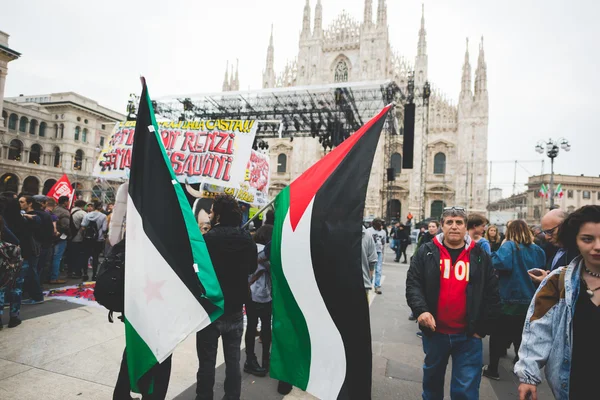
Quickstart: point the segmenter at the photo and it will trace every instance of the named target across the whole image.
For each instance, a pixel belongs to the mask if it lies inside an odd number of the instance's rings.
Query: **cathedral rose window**
[[[348,80],[348,67],[345,61],[339,61],[336,66],[335,69],[334,78],[334,82],[347,82]]]

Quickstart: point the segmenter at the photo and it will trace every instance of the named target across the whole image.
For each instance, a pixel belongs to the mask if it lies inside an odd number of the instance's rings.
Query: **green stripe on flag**
[[[138,379],[130,379],[132,392],[141,393],[138,384],[138,380],[150,370],[158,361],[147,344],[139,335],[135,329],[128,320],[124,316],[123,320],[125,324],[126,340],[126,353],[129,377],[138,377]],[[150,387],[150,393],[152,393],[152,387]],[[130,356],[130,354],[136,357]]]
[[[211,261],[208,251],[188,201],[180,184],[178,183],[173,185],[175,190],[185,223],[187,230],[193,255],[194,262],[198,265],[198,270],[197,275],[206,292],[204,296],[218,308],[210,314],[211,323],[223,315],[224,309],[224,299],[222,291]],[[148,90],[146,100],[157,140],[160,145],[161,151],[171,176],[173,182],[178,182],[160,136],[149,92]],[[210,263],[210,269],[204,264]]]
[[[271,265],[273,300],[273,334],[271,364],[271,377],[284,381],[304,390],[307,388],[310,374],[311,352],[311,346],[309,333],[305,318],[293,295],[283,272],[281,256],[282,236],[283,226],[290,207],[289,187],[286,187],[277,197],[275,203],[275,225],[273,231],[271,246]]]

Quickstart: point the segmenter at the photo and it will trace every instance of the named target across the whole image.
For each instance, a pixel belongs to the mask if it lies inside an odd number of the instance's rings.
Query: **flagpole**
[[[249,226],[250,222],[254,221],[255,219],[273,204],[275,200],[275,198],[272,199],[272,200],[261,209],[251,218],[242,226],[242,229],[246,229]]]

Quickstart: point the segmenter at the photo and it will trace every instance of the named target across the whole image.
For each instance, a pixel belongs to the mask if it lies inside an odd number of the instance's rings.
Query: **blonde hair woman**
[[[513,220],[508,227],[505,242],[496,252],[492,253],[493,266],[499,273],[499,286],[502,308],[502,312],[496,328],[490,336],[490,363],[484,370],[483,375],[491,379],[499,380],[498,366],[500,357],[509,343],[514,343],[515,354],[518,354],[525,317],[530,303],[536,289],[528,273],[530,269],[539,268],[545,266],[545,253],[541,248],[533,243],[533,237],[526,222],[522,220]],[[515,356],[514,363],[519,359]]]

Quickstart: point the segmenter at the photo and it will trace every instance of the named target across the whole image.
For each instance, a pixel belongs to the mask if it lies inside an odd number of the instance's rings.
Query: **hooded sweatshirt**
[[[99,211],[93,211],[85,215],[81,224],[82,227],[87,227],[92,221],[96,224],[98,231],[98,235],[96,240],[99,242],[103,242],[105,239],[104,235],[107,229],[107,218],[105,214]]]
[[[465,332],[467,325],[466,315],[467,311],[467,288],[469,279],[470,265],[470,253],[475,244],[468,235],[465,238],[466,244],[453,264],[449,250],[443,244],[443,232],[434,238],[433,241],[440,251],[440,288],[436,321],[436,331],[445,334],[459,334]]]

